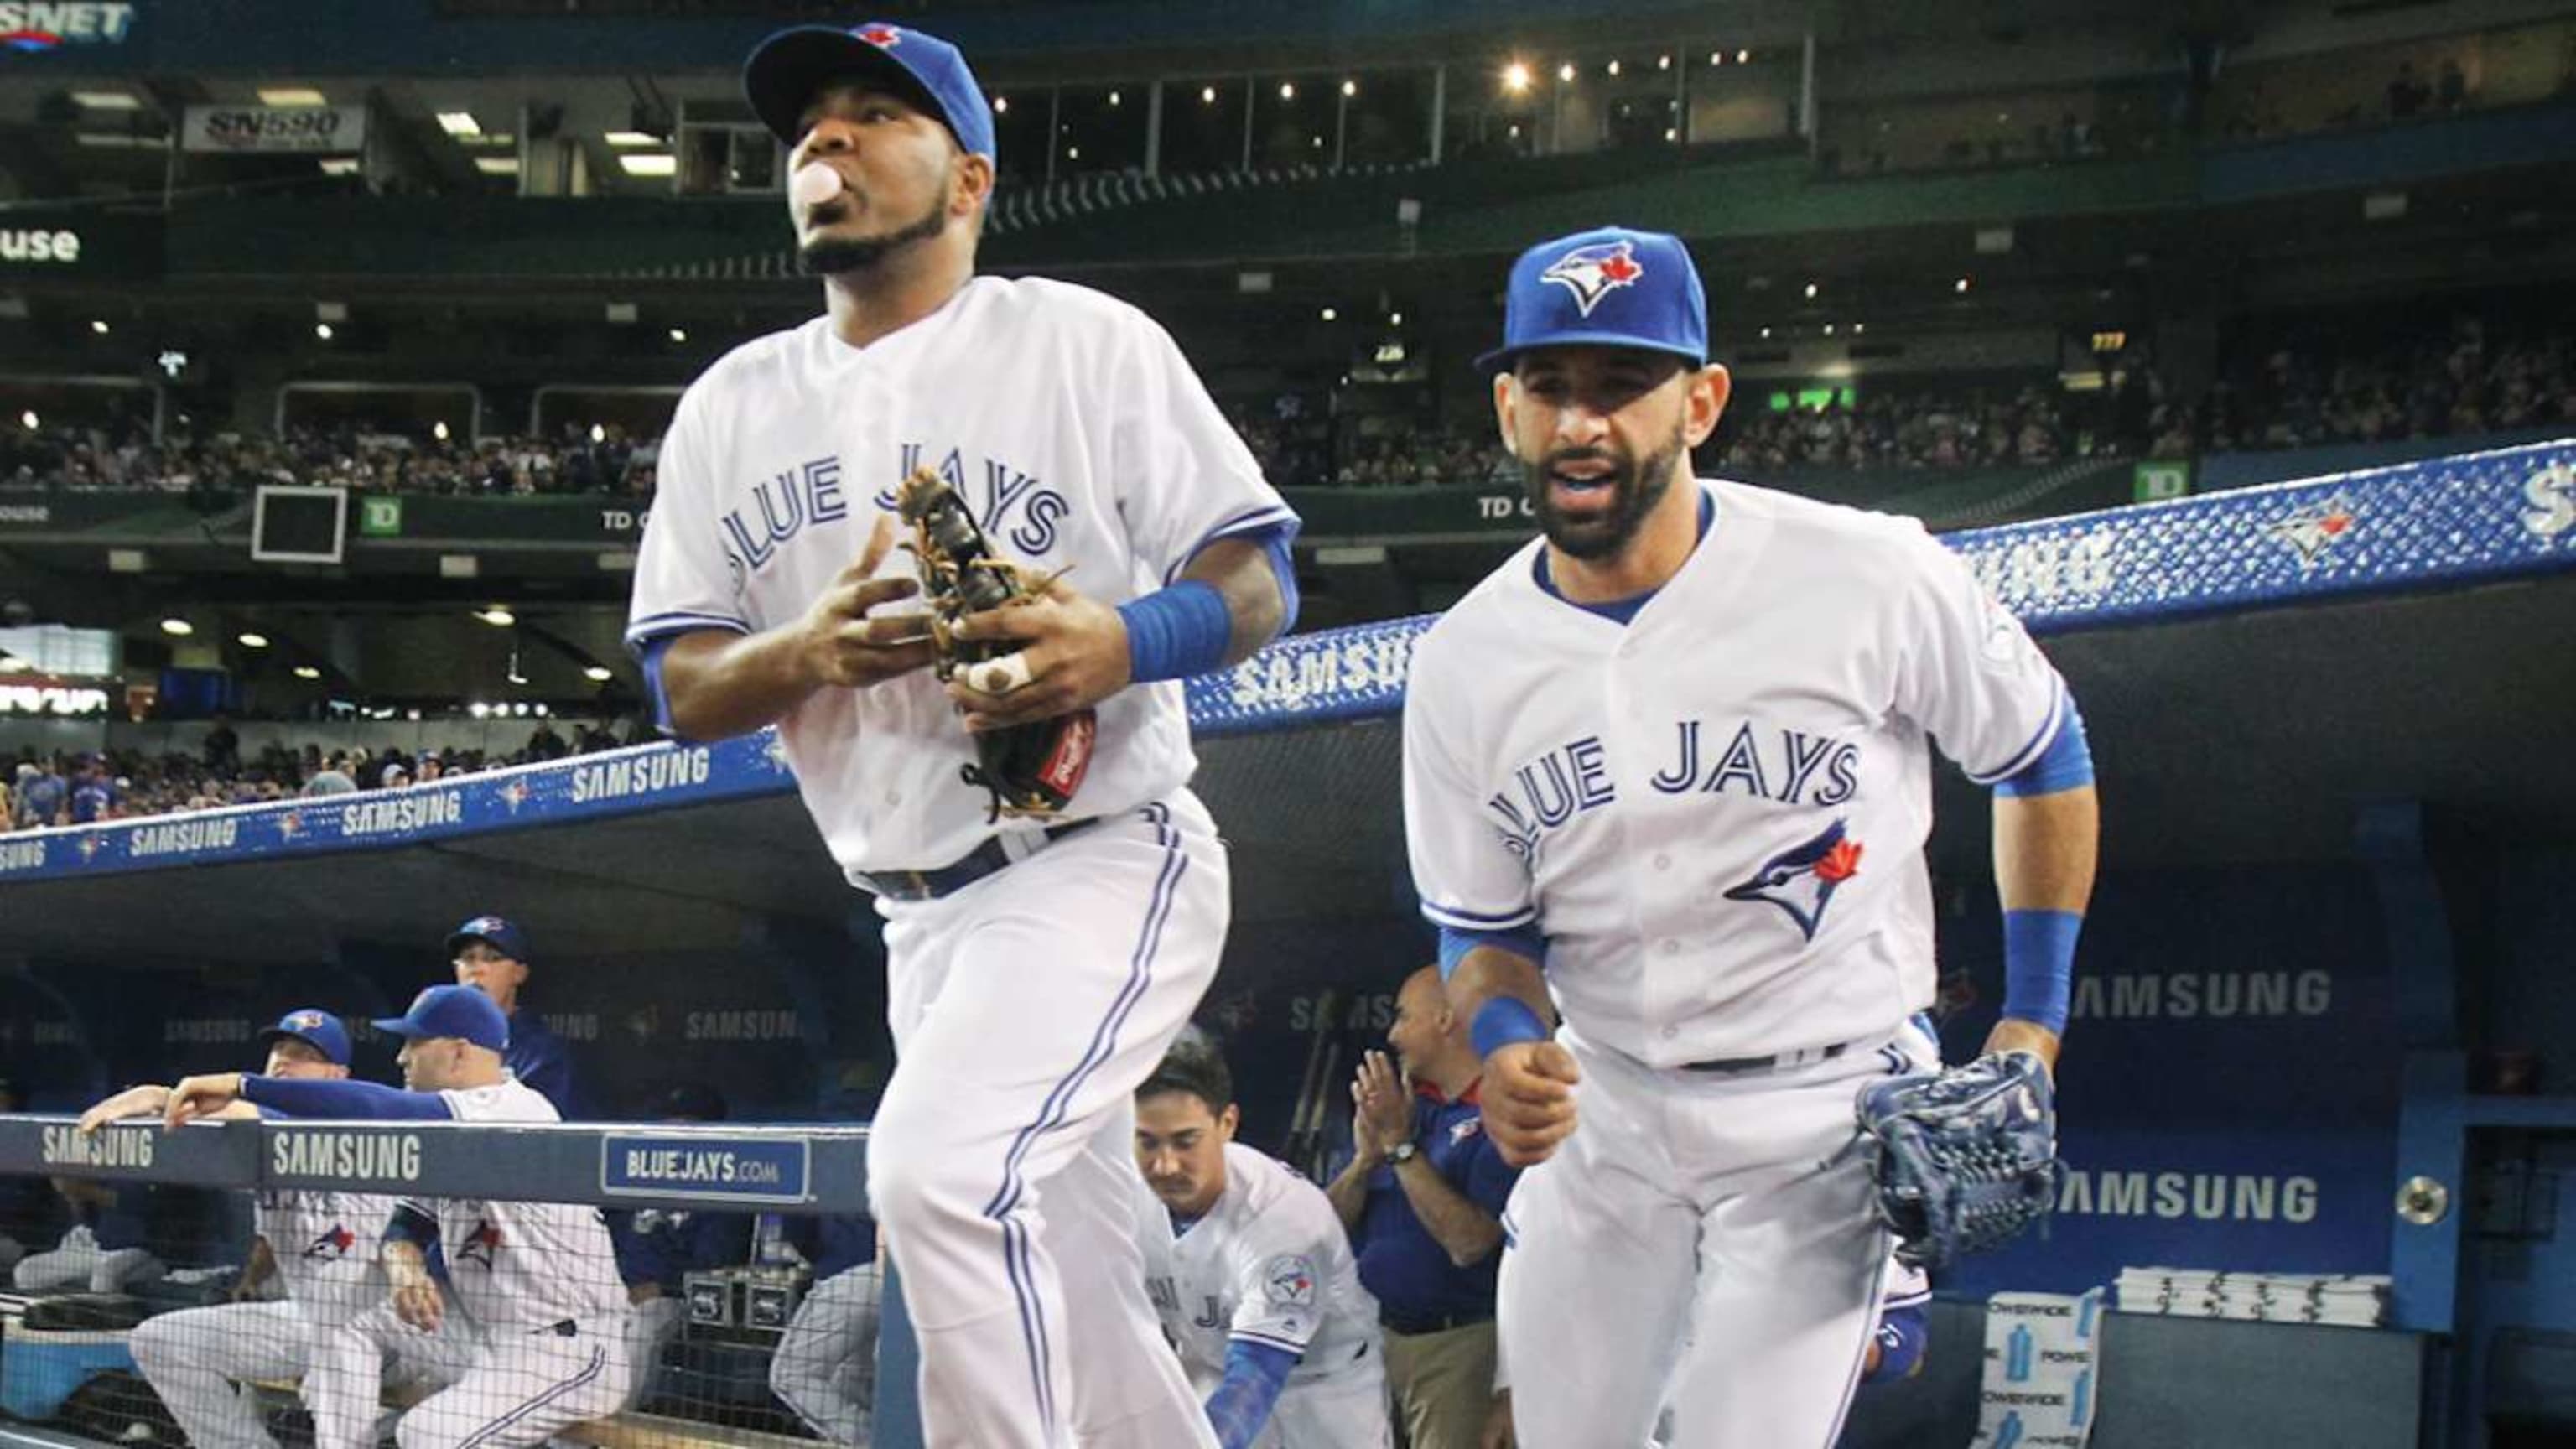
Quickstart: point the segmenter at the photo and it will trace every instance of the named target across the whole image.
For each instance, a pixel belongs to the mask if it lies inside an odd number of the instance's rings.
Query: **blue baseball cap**
[[[480,991],[469,986],[445,985],[424,988],[401,1018],[375,1019],[372,1024],[379,1030],[408,1039],[460,1039],[495,1052],[507,1050],[509,1024],[498,1005]]]
[[[524,965],[530,961],[524,935],[514,923],[498,916],[486,915],[467,920],[454,930],[447,939],[446,948],[452,957],[469,943],[480,941],[490,945]]]
[[[264,1047],[280,1039],[292,1039],[304,1042],[321,1052],[328,1062],[345,1067],[351,1062],[351,1042],[344,1025],[335,1014],[315,1008],[300,1008],[286,1014],[272,1027],[260,1033],[258,1040]]]
[[[1669,234],[1608,227],[1543,242],[1523,253],[1513,266],[1507,295],[1504,345],[1477,358],[1477,366],[1488,373],[1510,369],[1521,353],[1543,346],[1584,345],[1637,348],[1680,355],[1694,366],[1705,366],[1708,353],[1706,300],[1701,280],[1683,242]]]
[[[801,115],[818,90],[831,81],[857,76],[894,81],[896,88],[946,125],[966,153],[997,156],[992,109],[957,46],[921,31],[880,21],[846,29],[824,26],[795,27],[772,34],[755,49],[744,68],[745,96],[764,125],[790,148],[802,138]]]

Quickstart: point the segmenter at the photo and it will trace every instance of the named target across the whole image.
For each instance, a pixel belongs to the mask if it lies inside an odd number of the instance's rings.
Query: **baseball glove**
[[[2052,1082],[2037,1056],[2012,1051],[1933,1074],[1895,1078],[1869,1085],[1857,1096],[1857,1114],[1876,1187],[1878,1215],[1899,1239],[1898,1258],[1921,1268],[1938,1268],[1963,1255],[1999,1247],[2051,1212],[2063,1171],[2056,1154]]]
[[[998,554],[961,499],[938,475],[924,467],[907,476],[898,492],[898,507],[913,536],[906,546],[916,556],[937,656],[935,671],[943,682],[966,670],[968,684],[987,693],[1004,693],[1028,679],[1018,640],[960,640],[954,626],[967,615],[1026,603],[1043,592],[1055,576],[1035,574]],[[1089,709],[975,734],[977,762],[960,767],[963,780],[990,793],[990,818],[1057,815],[1067,807],[1086,775],[1097,737],[1097,714]]]

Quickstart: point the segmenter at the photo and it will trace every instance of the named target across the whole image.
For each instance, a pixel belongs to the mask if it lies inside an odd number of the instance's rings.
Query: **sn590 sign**
[[[195,106],[186,109],[183,130],[183,149],[189,152],[270,152],[349,153],[363,149],[367,127],[367,111],[362,107],[323,106],[315,107]]]

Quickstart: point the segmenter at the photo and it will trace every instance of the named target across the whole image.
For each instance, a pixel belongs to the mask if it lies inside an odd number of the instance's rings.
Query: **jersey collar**
[[[1565,598],[1553,581],[1548,548],[1542,543],[1534,555],[1532,570],[1533,581],[1543,593],[1569,606],[1604,618],[1624,627],[1656,596],[1661,586],[1619,599],[1595,603],[1581,603]],[[1715,513],[1715,496],[1694,479],[1694,485],[1701,487],[1697,534],[1693,547],[1693,557],[1700,543],[1705,541],[1713,526]]]

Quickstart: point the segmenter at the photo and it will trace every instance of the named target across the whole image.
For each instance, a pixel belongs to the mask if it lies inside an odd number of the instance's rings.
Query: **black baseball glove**
[[[970,512],[946,482],[925,467],[908,476],[898,492],[898,507],[914,534],[908,546],[916,556],[937,653],[936,672],[944,682],[965,669],[970,684],[991,694],[1011,689],[1018,641],[958,639],[954,626],[968,615],[1025,603],[1052,582],[997,554]],[[987,731],[973,736],[978,760],[960,769],[965,782],[990,792],[992,815],[1051,817],[1065,811],[1086,775],[1098,734],[1096,712],[1086,708],[1067,714]]]

